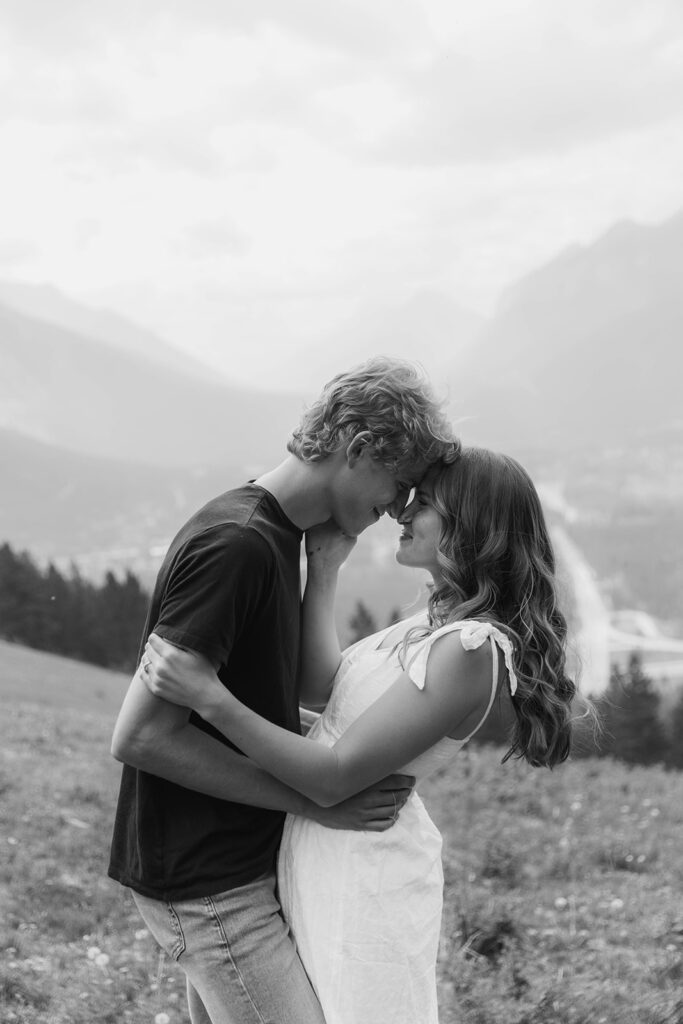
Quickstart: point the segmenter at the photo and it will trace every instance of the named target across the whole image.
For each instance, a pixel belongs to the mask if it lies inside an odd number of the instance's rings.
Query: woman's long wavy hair
[[[433,484],[433,503],[443,522],[437,557],[443,579],[431,591],[428,608],[432,629],[453,621],[476,619],[492,622],[512,640],[518,687],[512,701],[515,714],[510,748],[505,757],[524,757],[531,765],[551,767],[569,757],[571,742],[572,705],[577,688],[566,672],[567,621],[558,606],[554,554],[538,494],[527,472],[513,458],[483,449],[464,447],[458,460],[441,468]]]

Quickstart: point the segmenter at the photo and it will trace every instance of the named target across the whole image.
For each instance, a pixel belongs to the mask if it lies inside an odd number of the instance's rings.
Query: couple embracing
[[[451,760],[485,720],[497,698],[507,691],[515,713],[509,754],[549,768],[569,755],[573,685],[565,670],[566,623],[557,606],[553,552],[537,494],[528,474],[513,459],[481,449],[460,447],[425,381],[411,364],[382,357],[333,378],[288,442],[289,457],[271,472],[212,501],[193,516],[172,542],[158,576],[145,629],[146,645],[115,726],[112,753],[124,763],[109,874],[130,889],[149,931],[185,971],[192,1024],[437,1024],[436,961],[442,902],[441,838],[414,789],[414,783]],[[360,533],[387,513],[399,521],[397,561],[432,574],[427,609],[340,652],[334,622],[336,577]],[[306,586],[300,602],[300,546],[304,537],[307,560]],[[316,719],[302,736],[301,715]]]

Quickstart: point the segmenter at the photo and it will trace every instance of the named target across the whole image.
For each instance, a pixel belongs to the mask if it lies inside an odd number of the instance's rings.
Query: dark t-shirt
[[[217,497],[194,515],[173,540],[158,575],[142,640],[154,631],[175,644],[198,651],[219,664],[218,676],[240,700],[265,718],[296,733],[300,731],[297,688],[299,644],[301,532],[284,514],[274,497],[258,486],[250,484]],[[209,896],[248,882],[272,869],[284,819],[283,813],[238,804],[205,795],[124,765],[111,852],[109,876],[145,895],[166,900]],[[227,739],[193,713],[191,723],[230,746]]]

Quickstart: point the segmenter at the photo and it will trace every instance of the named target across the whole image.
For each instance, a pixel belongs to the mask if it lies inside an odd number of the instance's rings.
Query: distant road
[[[582,554],[561,525],[554,525],[551,530],[553,543],[557,554],[567,571],[574,595],[577,617],[577,628],[571,640],[578,656],[580,689],[584,694],[600,695],[608,685],[610,673],[610,614],[600,592],[596,575]]]

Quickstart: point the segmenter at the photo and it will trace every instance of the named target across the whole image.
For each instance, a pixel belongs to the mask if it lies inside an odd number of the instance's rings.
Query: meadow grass
[[[683,1024],[683,861],[683,776],[656,768],[630,768],[608,761],[577,761],[547,773],[512,761],[501,767],[499,749],[475,748],[465,752],[449,770],[427,781],[420,792],[444,836],[445,908],[439,964],[441,1024]],[[114,716],[128,680],[122,676],[3,644],[0,648],[0,701],[0,1021],[5,1024],[187,1023],[182,972],[159,953],[126,892],[105,876],[119,771],[108,752]]]

